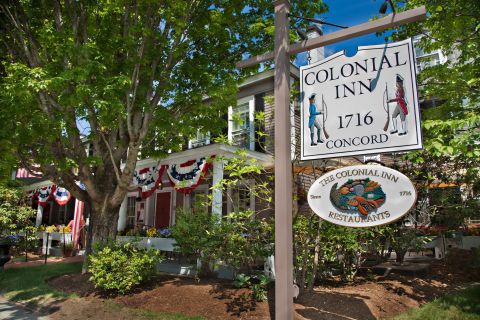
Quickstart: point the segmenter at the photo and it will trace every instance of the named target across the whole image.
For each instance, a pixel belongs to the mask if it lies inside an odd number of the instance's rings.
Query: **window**
[[[128,197],[127,200],[127,228],[132,228],[135,226],[136,204],[136,197]]]
[[[250,143],[250,127],[249,108],[249,104],[248,103],[241,105],[234,109],[232,119],[232,140],[233,144],[241,147],[248,148]]]
[[[417,68],[418,72],[420,72],[426,68],[440,64],[440,57],[439,53],[433,53],[435,54],[426,55],[416,59],[417,61]]]
[[[208,205],[209,201],[208,196],[208,189],[201,189],[197,188],[196,190],[192,192],[190,196],[191,201],[191,205],[192,211],[199,211],[203,210],[207,211],[208,209]]]
[[[251,184],[248,188],[246,185],[237,185],[239,186],[229,189],[229,195],[228,212],[243,212],[249,210],[247,209],[255,210],[254,205],[255,199],[253,193],[251,189]]]
[[[199,130],[197,130],[197,134],[195,138],[189,141],[189,145],[188,148],[191,149],[207,145],[211,144],[210,143],[210,134],[209,132],[205,133],[202,133],[199,128]]]
[[[255,103],[253,97],[249,97],[240,100],[237,107],[229,107],[229,139],[232,143],[234,145],[246,148],[252,150],[255,148],[254,127],[253,120],[254,122],[254,107]]]

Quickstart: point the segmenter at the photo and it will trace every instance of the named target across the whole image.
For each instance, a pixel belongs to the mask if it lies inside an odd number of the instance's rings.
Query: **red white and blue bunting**
[[[39,189],[36,190],[36,193],[38,197],[38,204],[43,207],[45,207],[55,191],[56,187],[55,185],[50,185],[52,186],[43,187]]]
[[[71,196],[70,192],[66,189],[62,187],[57,187],[54,193],[54,198],[58,205],[62,206],[66,204],[70,201],[71,197]]]
[[[197,160],[191,160],[181,164],[175,164],[168,166],[167,173],[171,182],[172,186],[178,191],[186,194],[190,193],[201,183],[208,172],[210,166],[211,166],[210,162],[204,157]],[[214,158],[213,155],[210,159]]]
[[[63,187],[59,187],[55,185],[51,185],[49,186],[43,187],[36,189],[34,189],[27,191],[27,197],[33,202],[36,197],[38,200],[38,204],[44,207],[47,205],[48,201],[52,198],[61,206],[65,205],[69,202],[72,197],[69,191]]]
[[[165,165],[158,165],[153,167],[147,167],[134,171],[133,180],[133,184],[138,187],[142,198],[145,199],[152,195],[161,183],[161,179],[166,167]]]
[[[211,164],[211,160],[216,156],[212,155],[209,160],[204,157],[179,164],[173,164],[169,166],[165,165],[158,165],[144,168],[134,171],[132,184],[138,187],[141,197],[145,199],[152,195],[162,182],[162,176],[166,170],[169,178],[173,187],[178,191],[187,194],[192,192],[203,180],[207,174]],[[54,185],[27,191],[28,197],[33,199],[38,196],[38,204],[45,207],[52,196],[58,204],[62,206],[68,203],[72,197],[71,193],[67,189]],[[79,184],[80,187],[86,187],[82,184]]]

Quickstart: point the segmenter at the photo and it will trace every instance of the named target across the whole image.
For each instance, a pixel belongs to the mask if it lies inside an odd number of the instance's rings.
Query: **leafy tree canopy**
[[[480,156],[480,7],[477,0],[414,0],[410,1],[397,1],[398,9],[405,10],[425,4],[427,11],[427,17],[424,21],[403,26],[393,34],[393,39],[420,36],[420,41],[415,45],[425,53],[439,50],[449,59],[443,64],[432,64],[421,71],[418,78],[421,95],[425,100],[434,99],[435,103],[427,108],[422,109],[422,129],[425,147],[424,151],[409,153],[406,157],[410,165],[406,168],[415,179],[424,184],[423,188],[430,186],[432,182],[445,182],[461,188],[462,197],[457,197],[455,201],[446,195],[455,190],[446,190],[440,193],[436,190],[421,194],[434,194],[438,203],[431,203],[430,209],[434,210],[433,219],[444,226],[457,226],[462,223],[465,217],[475,215],[478,210],[478,197],[480,193],[480,174],[478,165]]]
[[[234,69],[234,63],[249,54],[256,54],[273,49],[273,6],[271,0],[243,1],[222,0],[202,1],[197,0],[153,1],[148,0],[88,1],[55,0],[51,1],[11,0],[0,3],[1,67],[0,100],[2,107],[0,139],[10,141],[10,146],[22,165],[27,168],[39,163],[42,173],[70,190],[76,197],[88,201],[93,211],[91,222],[110,231],[98,230],[97,235],[113,232],[114,226],[107,227],[115,217],[132,177],[138,156],[161,156],[172,150],[178,150],[181,143],[199,129],[218,133],[224,125],[223,117],[227,106],[236,104],[236,83],[243,75]],[[308,17],[327,9],[322,1],[294,1],[292,5],[292,13]],[[87,139],[93,145],[93,153],[89,154],[84,150]],[[88,124],[89,129],[82,132],[77,120]],[[82,181],[86,186],[86,192],[76,186],[75,181]]]

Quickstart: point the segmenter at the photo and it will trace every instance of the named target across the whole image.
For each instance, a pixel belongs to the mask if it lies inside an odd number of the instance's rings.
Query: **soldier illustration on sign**
[[[389,100],[387,95],[387,104],[389,103],[396,102],[396,106],[392,114],[393,129],[390,134],[398,133],[399,136],[406,135],[407,133],[406,115],[408,114],[408,106],[407,102],[405,98],[404,79],[401,75],[397,74],[396,77],[396,87],[395,98]],[[399,115],[400,117],[402,130],[400,133],[398,129],[397,119]]]
[[[320,123],[317,118],[317,116],[322,114],[323,113],[319,111],[318,112],[316,107],[315,100],[316,95],[314,92],[309,98],[309,119],[308,126],[310,130],[311,142],[311,146],[316,146],[318,142],[319,143],[323,143],[323,140],[321,138],[321,127]],[[313,139],[315,138],[315,127],[317,130],[317,140]]]

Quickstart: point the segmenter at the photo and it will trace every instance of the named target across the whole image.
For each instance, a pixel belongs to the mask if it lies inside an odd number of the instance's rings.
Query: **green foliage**
[[[35,217],[35,211],[25,203],[22,189],[17,187],[11,187],[0,185],[0,236],[12,235],[17,234],[22,231],[27,227],[32,225],[31,218]]]
[[[268,286],[271,281],[270,278],[264,275],[254,276],[249,276],[243,273],[237,275],[234,281],[234,286],[237,288],[250,288],[252,292],[252,298],[256,301],[266,301],[268,298],[267,293],[268,295]]]
[[[403,263],[404,257],[408,250],[420,251],[423,247],[426,242],[432,239],[422,237],[422,236],[417,230],[410,228],[404,228],[399,227],[395,228],[391,228],[390,231],[391,231],[389,235],[390,245],[396,253],[396,262]]]
[[[298,214],[293,221],[294,239],[294,255],[295,259],[294,270],[298,285],[303,289],[303,286],[310,285],[315,281],[315,278],[328,276],[338,269],[344,281],[353,281],[363,261],[361,255],[368,252],[379,256],[384,248],[387,239],[392,239],[392,235],[399,226],[393,225],[369,228],[350,228],[338,226],[325,221],[320,224],[318,216],[313,214],[309,216]],[[315,250],[317,237],[318,235],[318,250],[319,258],[317,274],[313,274]]]
[[[256,264],[259,259],[263,265],[263,259],[273,254],[273,225],[271,221],[257,218],[251,210],[244,212],[237,212],[231,213],[221,220],[218,230],[218,237],[221,241],[214,251],[217,258],[238,270],[252,271]]]
[[[405,158],[408,162],[403,171],[419,183],[419,187],[426,188],[434,180],[455,184],[462,187],[463,198],[454,205],[448,205],[440,208],[434,213],[438,222],[454,230],[465,216],[471,216],[478,212],[478,203],[480,170],[478,163],[480,156],[480,82],[480,35],[479,31],[480,7],[477,0],[414,0],[410,1],[397,1],[399,11],[401,11],[422,5],[426,5],[427,17],[424,21],[403,26],[391,36],[396,40],[419,35],[422,36],[416,46],[425,53],[440,50],[448,59],[446,63],[429,66],[420,72],[418,78],[421,95],[427,100],[433,98],[436,102],[432,107],[422,109],[422,130],[425,148],[423,151],[409,153]]]
[[[175,225],[171,228],[172,236],[175,240],[175,250],[183,254],[192,256],[201,261],[201,265],[200,275],[210,273],[210,264],[215,262],[215,250],[221,241],[218,237],[218,233],[219,225],[217,219],[206,211],[198,210],[196,212],[188,211],[177,211],[176,220]]]
[[[257,283],[253,283],[251,288],[252,290],[252,295],[255,301],[264,301],[268,300],[268,286],[271,281],[270,278],[264,275],[261,275],[257,277]]]
[[[262,259],[272,254],[273,250],[273,235],[272,224],[268,221],[261,219],[255,219],[252,211],[233,213],[219,220],[207,212],[199,210],[195,212],[181,212],[177,217],[176,223],[172,228],[172,236],[176,242],[176,250],[184,254],[193,256],[201,261],[202,267],[199,274],[207,274],[211,272],[211,267],[218,261],[222,261],[237,270],[245,270],[250,271],[257,263],[258,259]]]
[[[434,320],[441,319],[464,320],[480,320],[480,287],[479,285],[442,297],[424,305],[419,308],[413,308],[405,313],[393,318],[395,320]]]
[[[185,0],[165,1],[76,1],[72,2],[44,1],[9,1],[0,4],[0,63],[0,102],[3,111],[0,115],[0,145],[5,163],[0,162],[0,175],[19,162],[28,167],[38,164],[41,172],[63,183],[77,198],[90,202],[94,235],[104,239],[111,235],[112,229],[95,227],[93,221],[100,225],[115,218],[132,176],[141,145],[141,157],[161,157],[181,149],[187,139],[197,134],[197,130],[219,135],[225,126],[227,107],[236,103],[237,83],[259,67],[238,72],[234,64],[246,55],[259,54],[273,48],[273,4],[268,0],[254,1],[189,1]],[[292,4],[292,14],[309,17],[327,10],[322,1],[300,1]],[[85,139],[91,142],[93,154],[85,153]],[[82,192],[74,183],[80,180],[89,187]],[[101,203],[108,206],[105,214],[98,213]],[[294,25],[305,27],[307,22],[299,20]],[[127,165],[120,171],[120,163]]]
[[[237,288],[241,288],[248,287],[250,284],[251,277],[245,274],[241,273],[235,277],[233,285]]]
[[[156,270],[156,265],[161,259],[159,251],[138,249],[134,243],[109,243],[109,244],[98,248],[89,258],[90,264],[90,271],[93,275],[89,278],[95,285],[95,287],[110,290],[124,294],[130,291],[136,286],[144,282],[149,280]]]

